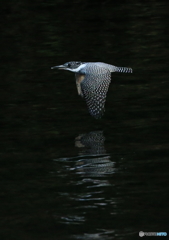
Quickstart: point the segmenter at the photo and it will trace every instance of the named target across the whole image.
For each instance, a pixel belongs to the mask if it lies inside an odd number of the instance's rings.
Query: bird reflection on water
[[[113,187],[111,182],[112,176],[118,170],[115,166],[115,162],[111,162],[111,156],[107,153],[104,145],[105,139],[102,131],[94,131],[86,134],[81,134],[75,138],[75,146],[79,151],[78,155],[74,157],[56,159],[55,161],[60,161],[64,164],[62,170],[58,172],[58,167],[57,170],[57,175],[62,177],[66,183],[66,187],[59,192],[60,197],[63,198],[63,203],[67,198],[65,209],[67,210],[61,216],[60,218],[57,216],[59,223],[73,226],[74,225],[81,225],[85,224],[86,220],[86,213],[88,209],[94,211],[101,208],[107,208],[109,205],[109,210],[112,209],[112,206],[117,205],[115,199],[110,199],[106,197],[105,190],[108,186]]]
[[[106,175],[114,173],[116,170],[115,166],[115,162],[111,162],[111,155],[107,154],[104,146],[105,138],[102,131],[94,131],[86,134],[81,134],[77,137],[75,139],[75,145],[79,150],[79,155],[74,157],[70,157],[64,158],[54,159],[54,161],[58,161],[70,163],[74,162],[74,167],[68,167],[68,169],[72,171],[76,171],[79,174],[85,175],[85,177],[93,177],[97,176],[97,177]]]
[[[104,143],[105,139],[102,131],[93,131],[95,132],[90,132],[87,134],[83,134],[78,136],[75,140],[75,146],[79,148],[79,155],[83,157],[76,162],[76,167],[75,167],[78,173],[84,174],[90,176],[102,176],[106,174],[110,174],[114,173],[115,169],[114,166],[114,162],[111,161],[111,158],[109,154],[106,154],[106,149],[105,151]]]

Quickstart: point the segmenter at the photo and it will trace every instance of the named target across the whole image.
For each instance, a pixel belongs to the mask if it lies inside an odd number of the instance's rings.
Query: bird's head
[[[68,62],[62,65],[58,65],[58,66],[51,67],[51,69],[55,69],[55,68],[59,69],[66,70],[74,72],[78,72],[84,65],[85,64],[84,62],[76,61],[70,61],[72,62]]]

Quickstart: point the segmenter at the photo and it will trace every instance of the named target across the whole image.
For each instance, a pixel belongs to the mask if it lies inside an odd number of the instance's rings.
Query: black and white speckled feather
[[[105,106],[106,96],[110,82],[111,82],[111,73],[108,69],[102,68],[100,66],[93,64],[89,63],[91,64],[86,64],[85,71],[85,73],[82,69],[82,72],[86,74],[85,75],[84,79],[81,83],[81,88],[89,110],[90,114],[94,117],[98,119],[102,116],[105,110]]]

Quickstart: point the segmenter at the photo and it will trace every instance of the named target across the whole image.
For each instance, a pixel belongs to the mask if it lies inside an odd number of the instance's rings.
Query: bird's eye
[[[68,63],[68,67],[71,67],[71,65],[72,64]]]

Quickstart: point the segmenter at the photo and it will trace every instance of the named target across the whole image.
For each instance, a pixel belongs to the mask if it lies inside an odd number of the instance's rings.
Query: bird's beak
[[[54,66],[50,68],[52,69],[56,69],[54,68],[61,69],[65,69],[65,66],[63,65],[57,65],[59,66]]]

